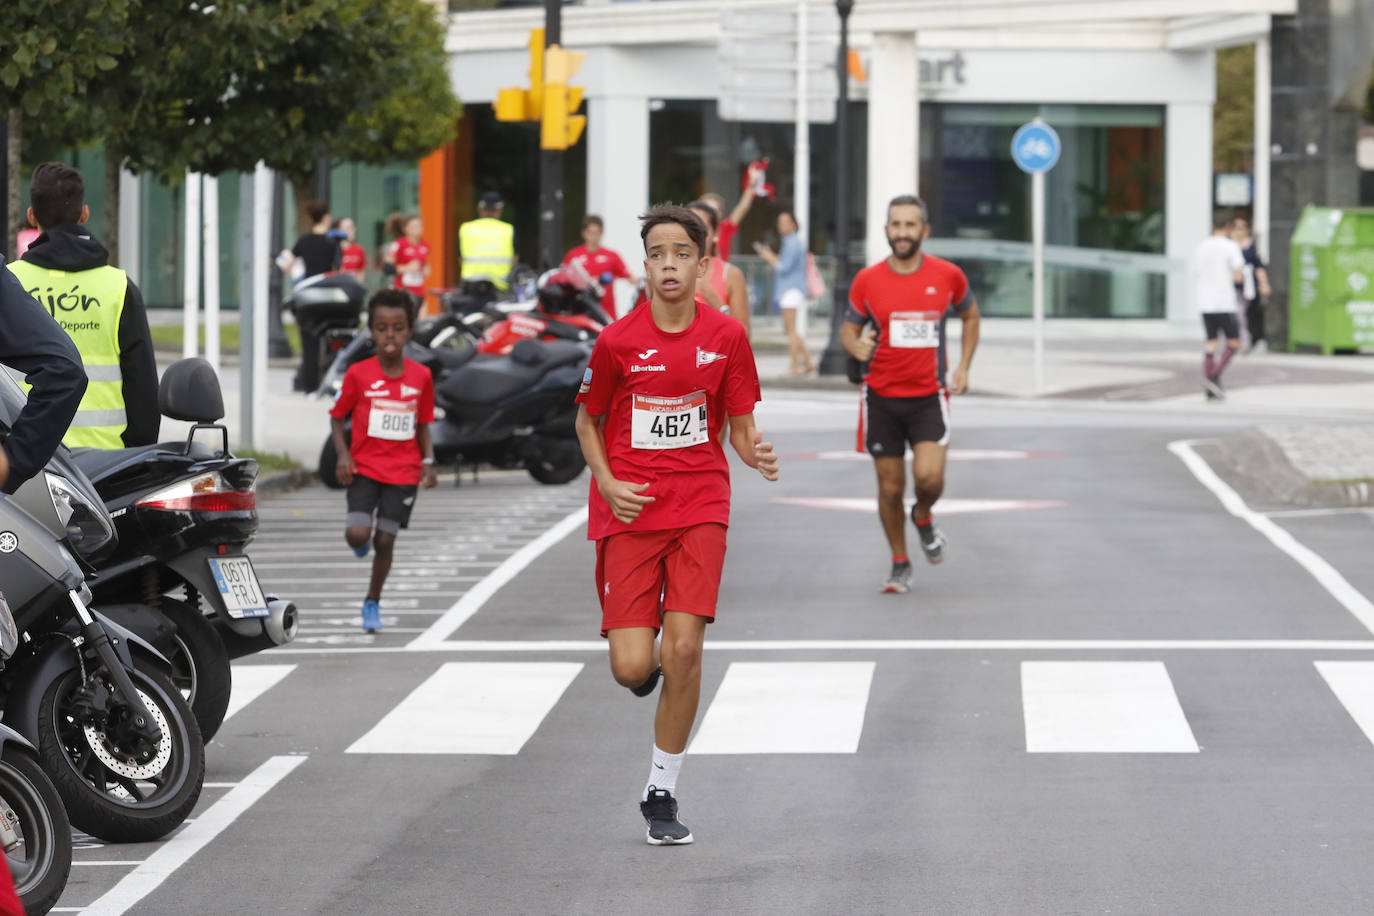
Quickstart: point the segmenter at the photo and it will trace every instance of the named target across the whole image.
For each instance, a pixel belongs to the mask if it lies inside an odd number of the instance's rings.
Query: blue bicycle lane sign
[[[1061,153],[1061,141],[1056,131],[1038,118],[1021,126],[1014,134],[1011,145],[1011,151],[1015,164],[1026,173],[1033,174],[1049,171],[1057,162]]]

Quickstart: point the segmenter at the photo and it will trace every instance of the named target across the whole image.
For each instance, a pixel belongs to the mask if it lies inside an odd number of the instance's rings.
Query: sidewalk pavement
[[[1100,333],[1079,323],[1071,328],[1057,328],[1051,321],[1045,349],[1045,398],[1126,409],[1148,406],[1173,411],[1273,415],[1276,419],[1318,414],[1360,424],[1374,423],[1374,355],[1326,357],[1312,354],[1257,353],[1236,356],[1225,375],[1227,398],[1223,403],[1205,402],[1201,387],[1201,342],[1195,337],[1171,337],[1167,328],[1153,327],[1143,336],[1114,322],[1102,322]],[[268,395],[258,408],[266,413],[260,450],[287,454],[313,469],[328,430],[327,403],[291,391],[292,364],[275,359],[269,371]],[[970,374],[970,396],[1020,400],[1035,400],[1029,321],[984,319],[982,337]],[[1293,450],[1293,466],[1310,470],[1313,479],[1374,479],[1374,440],[1359,437],[1331,442],[1309,431],[1291,435],[1279,429],[1273,441]],[[785,337],[777,318],[763,317],[753,327],[756,359],[765,390],[796,389],[858,392],[844,377],[789,377]],[[237,362],[235,353],[224,355],[223,387],[232,444],[241,445]],[[827,341],[828,324],[814,319],[806,341],[814,359],[818,361]],[[958,362],[960,327],[951,321],[949,345],[952,365]],[[163,438],[183,433],[187,425],[164,420]],[[180,357],[178,352],[159,352],[159,362],[165,365]]]

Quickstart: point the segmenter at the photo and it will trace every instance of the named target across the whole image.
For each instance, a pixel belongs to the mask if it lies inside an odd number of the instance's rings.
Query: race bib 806
[[[378,398],[371,401],[368,428],[368,437],[396,441],[405,441],[414,437],[416,426],[416,401],[397,401]]]
[[[691,394],[674,397],[661,397],[639,394],[633,395],[631,435],[631,443],[634,448],[663,450],[688,447],[709,442],[706,395],[703,390]]]

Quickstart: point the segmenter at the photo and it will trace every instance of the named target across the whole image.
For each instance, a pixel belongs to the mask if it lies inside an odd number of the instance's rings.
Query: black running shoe
[[[942,562],[947,541],[944,535],[933,523],[919,527],[917,529],[923,553],[930,564],[936,565]]]
[[[647,825],[646,840],[649,845],[687,845],[693,842],[694,838],[690,830],[677,819],[678,804],[670,792],[650,787],[648,799],[640,803],[640,809]]]
[[[909,561],[894,561],[890,575],[882,586],[881,592],[888,594],[905,594],[909,592],[912,575],[912,568]]]
[[[661,667],[657,667],[650,675],[645,682],[637,687],[630,688],[631,692],[638,697],[645,697],[651,695],[656,687],[661,675]]]

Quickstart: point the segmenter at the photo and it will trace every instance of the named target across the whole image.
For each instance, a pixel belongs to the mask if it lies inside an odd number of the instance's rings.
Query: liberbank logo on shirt
[[[641,372],[667,372],[666,365],[662,364],[657,365],[633,365],[629,368],[632,373]]]

